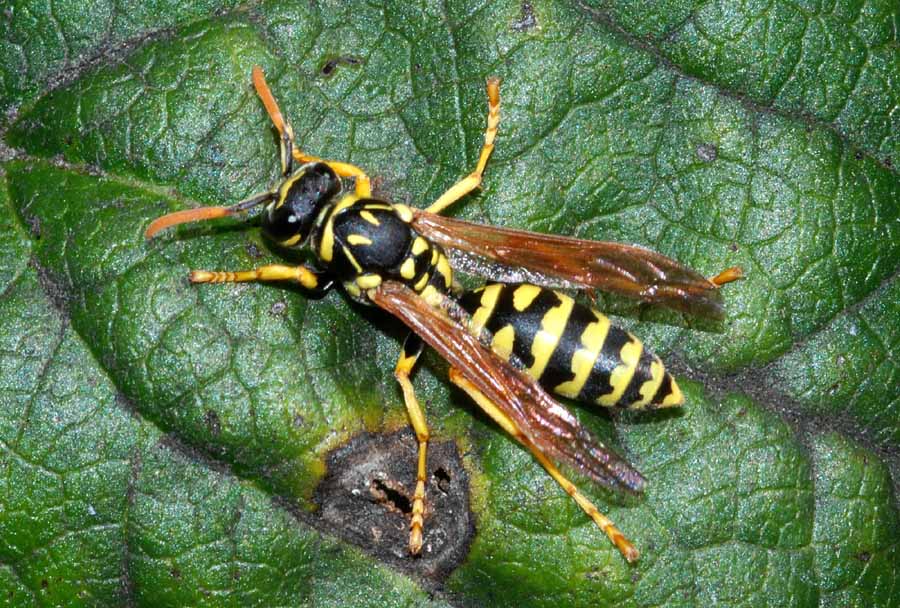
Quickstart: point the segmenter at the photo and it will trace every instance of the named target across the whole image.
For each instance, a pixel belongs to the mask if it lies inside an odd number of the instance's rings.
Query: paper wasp
[[[719,318],[723,315],[719,286],[740,277],[740,268],[731,268],[710,280],[667,257],[644,248],[493,227],[442,217],[440,213],[479,186],[496,137],[500,118],[499,79],[487,80],[489,108],[484,141],[475,170],[450,188],[424,211],[372,197],[369,177],[358,166],[309,156],[296,147],[293,135],[257,65],[252,74],[255,89],[280,136],[281,181],[272,189],[229,207],[208,207],[171,213],[155,220],[146,231],[147,238],[170,226],[186,222],[232,216],[262,205],[260,219],[263,232],[282,247],[312,247],[316,266],[270,265],[238,272],[193,270],[190,282],[294,281],[309,293],[322,293],[339,280],[351,298],[389,311],[412,330],[404,344],[395,371],[419,445],[417,475],[410,528],[409,552],[420,553],[423,538],[428,428],[409,376],[426,342],[450,364],[450,380],[468,394],[496,422],[523,445],[605,533],[629,562],[640,554],[622,533],[558,470],[555,461],[568,464],[605,487],[640,493],[646,482],[635,468],[600,442],[546,391],[604,406],[651,408],[681,405],[684,399],[674,379],[636,337],[612,325],[606,316],[549,287],[564,285],[584,289],[598,288],[697,315]],[[494,283],[465,293],[454,280],[447,252],[455,250],[487,260],[498,268],[526,269],[529,283]],[[344,191],[341,178],[353,178],[354,191]]]

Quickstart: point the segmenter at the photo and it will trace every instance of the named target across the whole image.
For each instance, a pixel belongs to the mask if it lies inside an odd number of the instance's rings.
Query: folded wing
[[[388,281],[369,293],[369,297],[377,305],[397,317],[421,337],[497,406],[533,444],[552,459],[572,466],[603,486],[613,489],[642,492],[645,482],[641,474],[622,458],[605,446],[580,424],[574,416],[542,389],[534,379],[496,355],[443,310],[432,306],[407,287],[399,283]]]
[[[721,295],[717,285],[693,270],[659,253],[640,247],[611,242],[586,240],[473,223],[416,210],[413,221],[414,228],[426,237],[444,247],[470,253],[509,267],[521,267],[562,282],[585,288],[594,288],[639,299],[645,302],[666,306],[692,315],[720,319],[724,315]],[[543,281],[530,274],[529,281],[553,287],[552,281]]]

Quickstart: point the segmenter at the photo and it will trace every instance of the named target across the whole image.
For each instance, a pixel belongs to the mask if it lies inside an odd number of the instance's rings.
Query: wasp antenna
[[[731,267],[724,270],[714,277],[709,280],[718,287],[720,287],[725,284],[744,278],[744,274],[742,268],[738,266]]]
[[[266,82],[261,66],[255,65],[252,71],[252,80],[256,91],[266,110],[279,134],[284,134],[285,122],[283,116]]]
[[[205,207],[174,212],[160,217],[153,221],[145,231],[145,238],[150,239],[164,229],[177,225],[189,222],[227,217],[243,212],[272,198],[273,193],[267,192],[249,198],[229,207]]]
[[[154,220],[148,227],[145,232],[145,239],[152,239],[157,233],[167,228],[180,224],[194,221],[212,219],[224,217],[230,215],[229,209],[225,207],[203,207],[205,208],[183,210],[165,215]]]

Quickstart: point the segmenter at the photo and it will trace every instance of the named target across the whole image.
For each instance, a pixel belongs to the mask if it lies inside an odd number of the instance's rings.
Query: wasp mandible
[[[449,380],[466,392],[495,422],[527,448],[557,482],[598,525],[630,563],[639,558],[638,550],[555,465],[566,463],[605,487],[639,494],[647,483],[638,471],[584,428],[548,391],[587,403],[636,409],[681,406],[684,398],[674,378],[638,338],[614,325],[605,315],[552,288],[561,286],[605,290],[696,315],[722,318],[721,286],[742,276],[739,268],[729,268],[710,280],[660,253],[640,247],[494,227],[444,217],[440,213],[479,187],[498,132],[500,117],[499,78],[487,79],[488,115],[483,145],[475,168],[423,211],[372,196],[369,175],[354,165],[307,155],[296,146],[293,130],[281,112],[258,65],[252,71],[253,85],[280,137],[281,180],[271,189],[228,207],[208,207],[175,212],[156,219],[145,231],[148,239],[164,229],[181,223],[238,215],[258,207],[262,231],[281,247],[310,247],[316,260],[314,265],[269,265],[245,271],[190,271],[190,282],[292,281],[311,294],[321,295],[338,281],[351,299],[389,311],[410,328],[394,372],[418,441],[417,475],[410,525],[409,552],[418,555],[423,544],[428,426],[409,377],[426,342],[450,364]],[[474,290],[464,291],[455,280],[448,252],[458,252],[491,262],[489,267],[527,270],[528,283],[493,282]],[[346,190],[341,179],[353,179],[354,189]]]

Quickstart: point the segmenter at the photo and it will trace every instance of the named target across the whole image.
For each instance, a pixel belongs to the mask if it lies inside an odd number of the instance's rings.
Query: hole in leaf
[[[389,509],[401,512],[408,515],[412,512],[411,500],[401,491],[394,488],[392,482],[379,479],[373,479],[370,485],[371,494],[375,497],[376,501]]]

